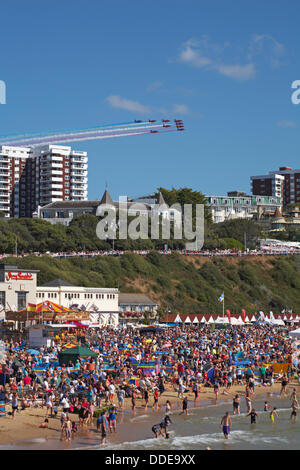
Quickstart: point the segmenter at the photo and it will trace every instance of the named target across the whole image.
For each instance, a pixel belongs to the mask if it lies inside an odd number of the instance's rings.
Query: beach
[[[159,399],[159,410],[154,412],[151,408],[153,400],[149,400],[149,407],[145,408],[143,399],[137,398],[136,409],[133,413],[131,409],[131,398],[125,398],[124,411],[118,410],[117,421],[117,432],[113,434],[108,433],[106,446],[100,446],[100,437],[96,430],[96,418],[91,425],[80,429],[78,414],[70,413],[70,419],[78,424],[78,433],[71,442],[60,441],[61,428],[60,423],[60,408],[56,418],[49,418],[49,429],[38,428],[44,420],[46,415],[46,407],[31,408],[18,412],[14,420],[8,414],[0,419],[0,445],[2,449],[9,448],[43,448],[57,450],[80,448],[87,446],[105,448],[144,438],[154,437],[151,431],[153,424],[158,423],[165,415],[164,407],[166,400],[170,400],[172,407],[170,415],[178,416],[182,409],[182,401],[172,387],[168,386],[163,394]],[[245,385],[234,385],[227,391],[228,395],[222,394],[222,389],[216,402],[213,388],[203,388],[195,404],[194,399],[194,394],[190,392],[185,394],[188,398],[188,410],[201,409],[201,413],[208,418],[220,404],[226,404],[230,414],[232,410],[232,398],[238,393],[241,398],[241,403],[244,408]],[[261,401],[269,396],[279,396],[281,384],[276,383],[271,386],[256,385],[253,400],[253,407],[257,400]],[[289,395],[294,387],[299,391],[299,385],[291,382],[288,389]],[[176,426],[172,426],[172,431],[176,433]],[[7,412],[12,408],[8,405]],[[154,449],[156,441],[154,439],[153,443]]]

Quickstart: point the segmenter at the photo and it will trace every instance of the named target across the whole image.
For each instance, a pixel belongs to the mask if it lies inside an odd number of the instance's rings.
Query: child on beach
[[[72,437],[73,439],[77,431],[77,425],[73,420],[72,425]]]
[[[251,424],[256,424],[256,420],[258,415],[257,414],[255,411],[255,409],[252,410],[252,411],[247,414],[247,416],[250,416],[251,418]]]
[[[116,432],[116,413],[117,415],[116,407],[113,407],[109,412],[108,420],[109,422],[109,428],[111,433],[114,432]]]
[[[184,397],[182,403],[182,412],[179,414],[184,414],[184,412],[187,416],[188,414],[188,401],[187,397]]]
[[[270,413],[270,418],[273,424],[275,421],[275,416],[279,417],[278,416],[277,409],[275,406],[272,411]]]
[[[264,411],[269,411],[267,410],[271,408],[271,407],[266,400],[264,403]]]
[[[45,418],[44,422],[40,424],[40,426],[38,427],[43,428],[48,428],[49,422],[47,418]]]

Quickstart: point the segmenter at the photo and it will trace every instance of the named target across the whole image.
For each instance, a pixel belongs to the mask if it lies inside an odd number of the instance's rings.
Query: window
[[[6,292],[4,291],[0,291],[0,304],[4,307],[5,307],[6,299]]]
[[[24,308],[26,308],[26,292],[17,292],[17,298],[18,306],[18,310],[20,310]]]

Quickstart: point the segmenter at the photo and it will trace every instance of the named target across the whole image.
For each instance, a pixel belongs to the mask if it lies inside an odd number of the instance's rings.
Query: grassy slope
[[[38,281],[39,285],[56,278],[61,278],[75,285],[94,287],[118,287],[123,292],[138,292],[147,294],[159,302],[164,308],[169,307],[173,313],[221,313],[222,307],[217,299],[224,289],[225,295],[225,307],[230,309],[233,313],[239,313],[242,307],[250,314],[254,309],[254,299],[258,300],[257,306],[259,310],[279,312],[284,308],[292,308],[294,312],[300,312],[300,258],[296,256],[283,257],[229,258],[209,259],[183,256],[176,254],[166,257],[161,256],[153,252],[145,258],[135,254],[129,254],[117,258],[109,257],[99,257],[92,259],[53,259],[46,256],[40,257],[31,256],[19,259],[9,258],[4,262],[16,264],[23,269],[39,269]]]

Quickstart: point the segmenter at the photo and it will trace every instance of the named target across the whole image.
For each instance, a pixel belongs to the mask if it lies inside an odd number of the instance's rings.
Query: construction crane
[[[140,120],[135,120],[134,122],[130,122],[114,124],[109,124],[86,128],[57,130],[46,132],[27,133],[16,135],[10,134],[0,135],[0,145],[31,147],[50,144],[58,144],[92,140],[96,140],[129,136],[133,136],[149,134],[166,133],[184,130],[182,121],[176,120],[172,123],[168,120],[163,120],[160,122],[153,120],[144,121]]]

